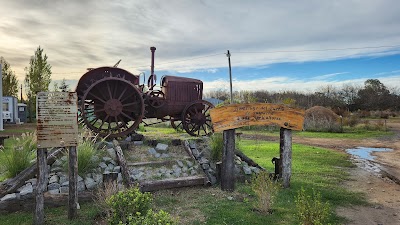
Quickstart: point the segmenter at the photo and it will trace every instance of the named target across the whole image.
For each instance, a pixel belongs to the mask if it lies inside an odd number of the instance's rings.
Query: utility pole
[[[20,90],[21,90],[21,94],[19,95],[21,95],[20,100],[21,98],[21,103],[23,103],[23,96],[22,89],[22,85],[21,83]]]
[[[228,57],[229,67],[230,83],[230,104],[233,104],[233,98],[232,83],[232,77],[231,66],[231,62],[230,57],[231,55],[229,50],[227,50],[226,56]]]

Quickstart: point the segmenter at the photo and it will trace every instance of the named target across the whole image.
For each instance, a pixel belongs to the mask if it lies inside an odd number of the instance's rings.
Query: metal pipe
[[[151,53],[152,53],[151,66],[151,75],[154,75],[154,58],[156,47],[150,47]]]
[[[152,54],[151,63],[151,69],[150,80],[151,78],[150,85],[151,85],[150,88],[151,86],[151,90],[154,85],[154,58],[156,47],[150,47],[150,49]]]

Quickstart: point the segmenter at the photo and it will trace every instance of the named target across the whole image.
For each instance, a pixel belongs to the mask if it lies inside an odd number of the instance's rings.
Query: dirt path
[[[400,223],[400,144],[400,123],[392,123],[388,125],[390,129],[396,133],[393,136],[375,139],[351,140],[339,141],[335,139],[294,138],[293,142],[311,145],[316,145],[322,147],[343,151],[346,149],[361,146],[366,147],[389,148],[394,150],[390,152],[383,152],[373,153],[377,157],[372,161],[354,161],[358,166],[351,171],[351,180],[345,183],[346,187],[353,191],[365,193],[368,200],[371,204],[370,206],[360,206],[348,208],[338,208],[337,213],[349,220],[349,225],[399,225]],[[379,173],[376,172],[376,167],[380,168],[383,172]]]

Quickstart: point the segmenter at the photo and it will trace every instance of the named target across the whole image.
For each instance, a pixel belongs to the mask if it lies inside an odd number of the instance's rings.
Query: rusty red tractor
[[[151,47],[152,58],[151,63],[151,73],[147,83],[147,87],[143,84],[139,86],[139,76],[117,67],[101,67],[90,70],[82,76],[78,83],[76,90],[78,97],[78,104],[80,121],[93,131],[104,137],[107,136],[111,138],[127,136],[134,132],[138,127],[141,122],[145,123],[143,119],[157,118],[163,122],[170,121],[172,127],[176,129],[181,127],[189,134],[193,136],[202,136],[211,134],[213,132],[209,110],[214,107],[210,102],[202,100],[203,92],[203,82],[196,79],[166,75],[162,77],[160,89],[156,90],[154,68],[154,57],[155,47]]]

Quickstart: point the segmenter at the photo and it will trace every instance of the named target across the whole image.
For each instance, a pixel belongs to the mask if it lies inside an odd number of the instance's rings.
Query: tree
[[[364,88],[359,90],[358,93],[358,97],[356,100],[356,104],[359,109],[368,110],[385,110],[389,108],[390,108],[390,101],[387,100],[391,98],[390,92],[384,84],[382,83],[377,79],[369,79],[364,82]]]
[[[66,84],[66,81],[64,77],[63,80],[62,80],[59,88],[61,92],[69,92],[70,90],[69,86],[70,85]]]
[[[29,118],[31,122],[33,113],[32,109],[36,109],[36,96],[38,92],[45,91],[49,91],[49,85],[51,81],[51,65],[47,61],[48,58],[46,54],[43,54],[43,49],[39,46],[35,52],[35,55],[30,58],[29,68],[25,68],[26,71],[25,84],[27,92],[29,113]]]
[[[3,96],[12,96],[17,97],[18,91],[18,81],[14,72],[14,71],[11,70],[11,67],[9,63],[2,57],[0,57],[0,62],[2,70],[2,74],[3,92]]]

